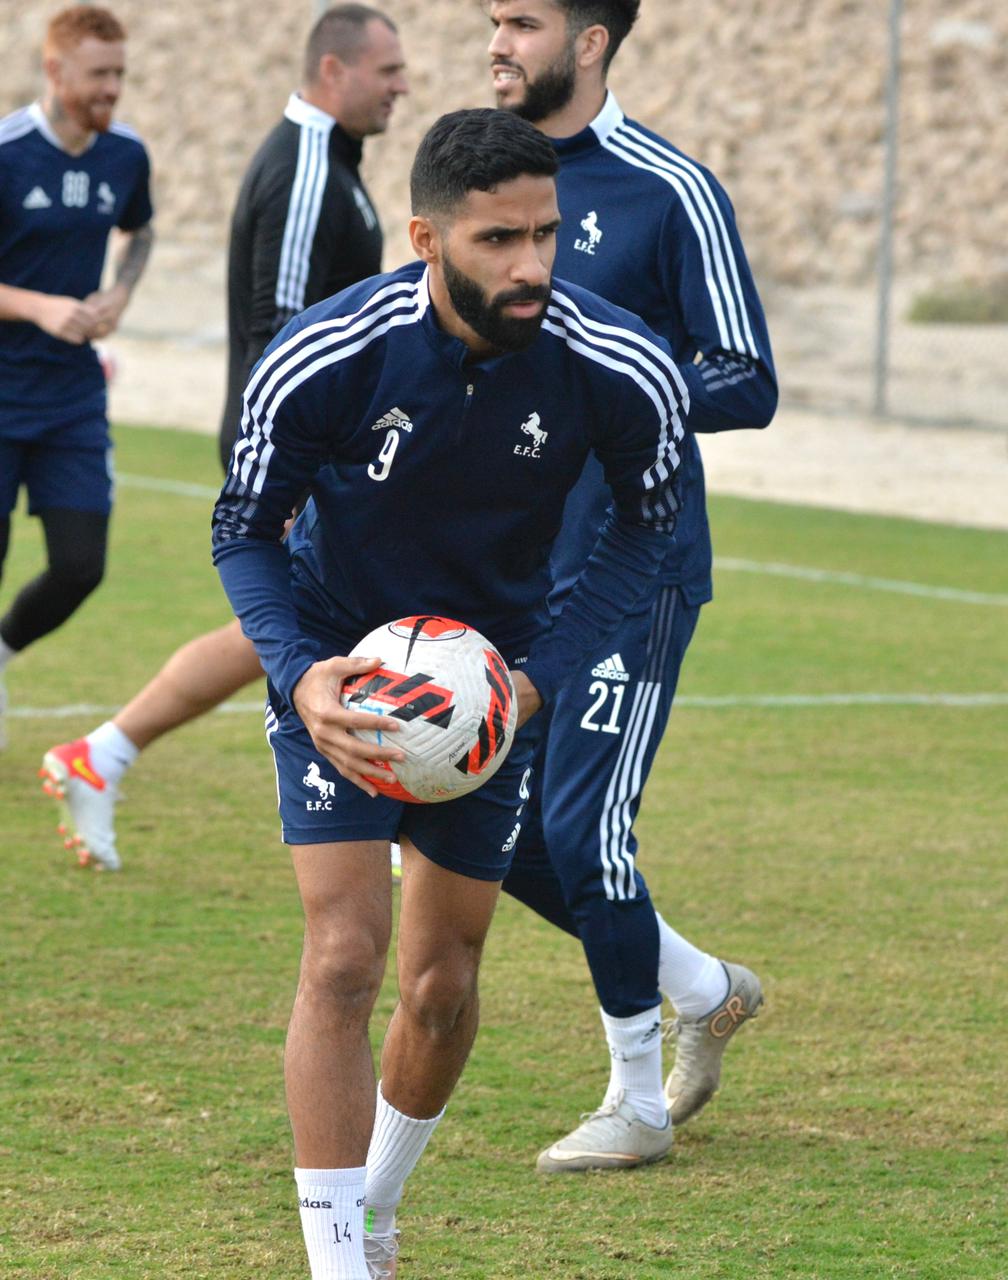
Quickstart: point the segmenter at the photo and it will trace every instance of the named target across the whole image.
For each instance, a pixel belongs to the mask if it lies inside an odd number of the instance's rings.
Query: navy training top
[[[586,129],[566,139],[551,139],[561,162],[557,182],[562,222],[557,241],[556,273],[633,312],[667,341],[681,369],[699,359],[700,388],[691,383],[691,406],[678,487],[681,506],[673,544],[660,576],[663,581],[678,584],[692,605],[710,600],[712,556],[702,461],[694,433],[767,426],[777,406],[777,383],[764,314],[726,193],[711,172],[624,114],[611,93],[598,116]],[[563,529],[554,549],[555,604],[561,603],[592,547],[611,497],[599,466],[590,458],[583,477],[568,500]]]
[[[242,427],[213,520],[214,558],[233,606],[278,691],[290,702],[295,684],[314,661],[346,650],[373,628],[397,617],[425,613],[456,617],[484,633],[512,665],[528,656],[525,671],[546,701],[585,653],[611,631],[642,595],[667,553],[677,507],[674,479],[695,370],[678,370],[665,344],[634,316],[577,287],[556,280],[541,332],[530,348],[490,359],[473,361],[466,345],[440,327],[431,304],[426,270],[416,263],[348,289],[291,320],[256,366],[245,393]],[[560,526],[564,501],[591,451],[599,460],[615,503],[579,585],[552,631],[546,600],[550,588],[549,553]],[[313,495],[285,545],[281,543],[284,522],[308,487]],[[313,605],[297,619],[292,598],[292,574]]]
[[[0,119],[0,283],[39,292],[82,299],[99,288],[111,227],[133,232],[152,220],[149,159],[141,139],[128,127],[114,122],[108,132],[98,133],[83,154],[67,153],[49,124],[38,102]],[[89,343],[78,345],[57,339],[30,322],[0,321],[0,438],[25,438],[51,427],[105,415],[105,381],[97,356]]]

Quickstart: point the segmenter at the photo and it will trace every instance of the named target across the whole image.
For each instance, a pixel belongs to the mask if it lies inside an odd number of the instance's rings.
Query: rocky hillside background
[[[786,285],[855,285],[870,279],[877,255],[889,7],[885,0],[754,0],[746,4],[645,0],[640,22],[614,64],[611,82],[625,109],[713,168],[733,196],[744,237],[760,278]],[[303,42],[316,10],[310,0],[114,0],[110,5],[130,27],[129,82],[119,115],[143,134],[154,157],[160,236],[206,250],[224,243],[231,204],[243,167],[296,84]],[[921,281],[981,280],[1008,272],[1008,7],[999,0],[909,0],[904,4],[897,270]],[[405,177],[416,142],[440,111],[490,102],[485,47],[491,30],[478,0],[387,0],[383,8],[398,22],[410,65],[413,95],[399,105],[388,135],[369,143],[365,173],[387,228],[389,267],[405,257]],[[61,6],[30,0],[0,0],[0,114],[37,96],[41,82],[38,48],[47,18]]]

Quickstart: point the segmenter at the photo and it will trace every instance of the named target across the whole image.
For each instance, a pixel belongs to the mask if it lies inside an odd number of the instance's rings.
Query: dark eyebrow
[[[479,232],[475,238],[481,240],[494,238],[503,239],[508,239],[513,238],[523,233],[523,229],[519,229],[511,227],[489,227]]]
[[[477,241],[495,238],[500,239],[512,239],[525,234],[525,228],[502,227],[489,227],[478,233],[475,238]],[[560,226],[560,219],[558,218],[535,227],[535,232],[545,232],[554,231]]]

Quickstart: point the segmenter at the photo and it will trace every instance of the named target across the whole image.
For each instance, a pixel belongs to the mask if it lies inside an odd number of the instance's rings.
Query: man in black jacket
[[[402,51],[392,22],[378,11],[359,4],[343,4],[324,13],[308,40],[303,88],[289,99],[283,118],[257,151],[242,182],[231,224],[228,278],[229,365],[227,398],[220,433],[221,462],[226,467],[241,418],[241,394],[263,349],[289,319],[309,306],[381,270],[382,229],[358,172],[364,137],[385,131],[397,97],[407,92]]]

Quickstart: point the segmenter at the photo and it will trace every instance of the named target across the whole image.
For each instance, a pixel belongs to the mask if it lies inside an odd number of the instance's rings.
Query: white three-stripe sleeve
[[[646,519],[667,520],[675,516],[676,503],[668,485],[680,461],[678,445],[683,435],[683,414],[689,410],[689,392],[683,377],[669,354],[643,335],[632,330],[595,321],[586,316],[567,295],[555,289],[543,328],[563,338],[572,349],[603,366],[625,375],[653,405],[657,418],[658,434],[653,458],[638,479],[644,495],[641,510]]]
[[[361,310],[349,316],[318,323],[294,331],[265,356],[255,370],[244,395],[241,433],[233,454],[229,485],[234,492],[253,499],[262,493],[267,482],[275,449],[274,436],[276,417],[287,398],[321,372],[348,359],[398,325],[415,323],[423,313],[424,303],[415,285],[400,284],[378,291]]]
[[[328,149],[328,134],[322,130],[301,126],[297,164],[289,201],[279,263],[275,294],[277,310],[283,313],[303,310],[313,246],[329,172]]]
[[[666,182],[676,191],[684,214],[693,230],[702,262],[705,281],[723,349],[759,359],[760,354],[753,333],[736,254],[723,212],[709,178],[699,166],[674,150],[663,145],[625,123],[614,131],[603,144],[628,164],[652,173]]]

